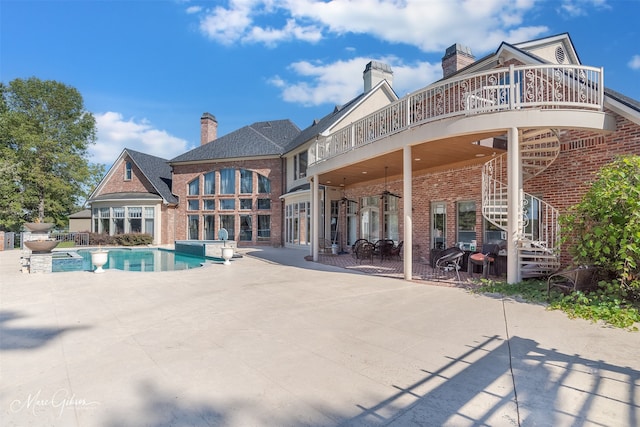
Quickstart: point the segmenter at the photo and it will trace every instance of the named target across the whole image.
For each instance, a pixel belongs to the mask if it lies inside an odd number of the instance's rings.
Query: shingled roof
[[[257,122],[239,129],[176,157],[169,161],[170,164],[196,161],[261,156],[279,156],[284,154],[286,146],[300,133],[300,129],[292,122],[288,120],[281,120]]]
[[[178,203],[178,199],[173,195],[171,190],[172,186],[172,170],[168,160],[129,149],[125,147],[125,151],[136,165],[157,191],[160,196],[169,204]]]

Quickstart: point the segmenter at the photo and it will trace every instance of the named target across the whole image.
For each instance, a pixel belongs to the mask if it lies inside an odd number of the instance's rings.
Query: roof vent
[[[566,58],[564,50],[561,46],[558,46],[555,51],[555,53],[556,61],[560,64],[564,63]]]

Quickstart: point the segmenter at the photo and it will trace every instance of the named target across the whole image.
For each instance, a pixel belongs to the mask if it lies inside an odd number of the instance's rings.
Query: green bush
[[[150,234],[142,233],[129,233],[127,234],[122,234],[114,236],[116,244],[124,246],[133,246],[148,245],[152,243],[153,239]]]
[[[634,331],[638,330],[636,325],[640,320],[640,304],[631,302],[615,294],[620,288],[620,284],[608,282],[601,282],[599,290],[586,294],[582,292],[577,292],[566,295],[553,287],[548,298],[546,281],[538,280],[528,280],[514,284],[484,280],[473,292],[482,293],[489,293],[517,297],[525,301],[547,305],[549,310],[560,310],[564,312],[571,318],[580,318],[595,322],[602,321],[607,325]]]
[[[149,245],[153,243],[153,238],[150,234],[142,233],[128,233],[111,236],[107,234],[99,233],[89,233],[89,245],[94,246],[102,246],[100,245],[109,246],[113,245],[128,246],[134,246]]]
[[[569,244],[571,252],[577,264],[588,264],[602,267],[609,279],[604,290],[614,296],[632,300],[640,298],[640,156],[627,156],[618,159],[601,169],[591,187],[581,201],[560,218],[563,228],[564,242]]]

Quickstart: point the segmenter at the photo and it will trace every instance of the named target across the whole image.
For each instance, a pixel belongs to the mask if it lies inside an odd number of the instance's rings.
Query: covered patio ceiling
[[[472,165],[485,163],[493,156],[503,153],[502,149],[480,144],[480,141],[505,136],[504,131],[482,134],[464,135],[438,140],[430,141],[412,146],[412,168],[413,176]],[[388,178],[401,176],[403,172],[403,150],[396,150],[373,158],[369,158],[356,163],[346,165],[319,175],[319,184],[330,186],[352,185],[385,179],[385,166]]]

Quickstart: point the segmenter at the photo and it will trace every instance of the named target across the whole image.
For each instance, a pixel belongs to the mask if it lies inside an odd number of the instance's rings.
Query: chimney
[[[217,129],[218,123],[214,115],[206,112],[201,116],[201,145],[204,145],[217,139]]]
[[[446,78],[463,68],[475,62],[475,58],[472,53],[469,47],[457,43],[447,48],[442,60],[443,77]]]
[[[364,93],[368,92],[380,82],[386,79],[390,86],[393,82],[393,72],[390,66],[386,64],[376,61],[372,61],[367,64],[363,73],[364,87]]]

